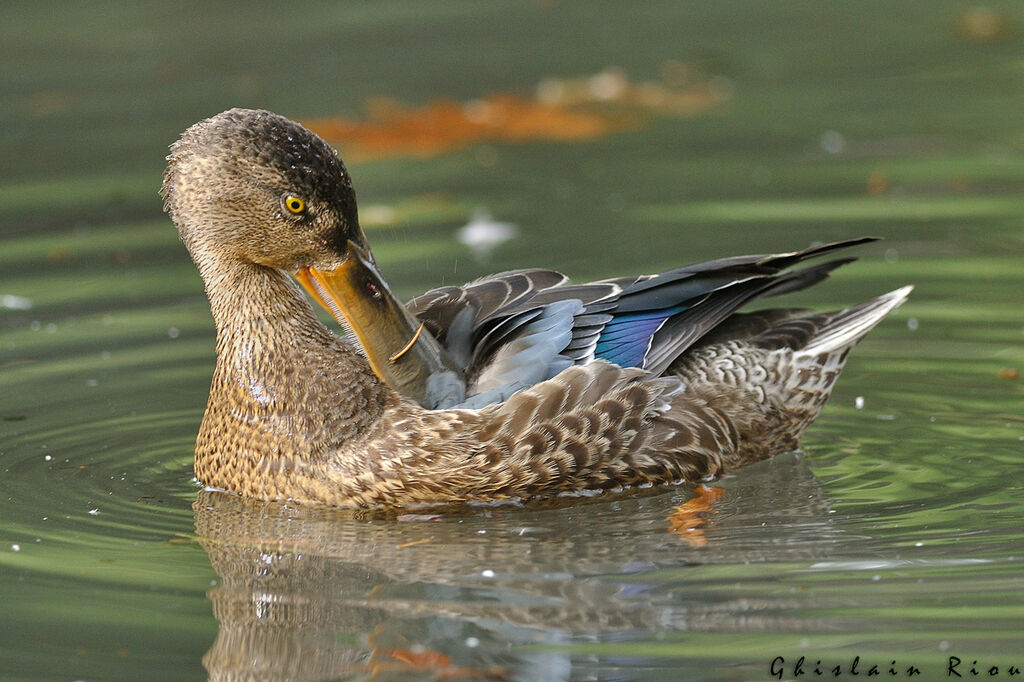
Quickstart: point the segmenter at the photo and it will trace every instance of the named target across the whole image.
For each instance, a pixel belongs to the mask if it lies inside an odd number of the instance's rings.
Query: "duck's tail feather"
[[[906,286],[860,304],[832,314],[824,322],[798,351],[798,355],[813,356],[836,352],[852,347],[887,315],[905,301],[914,287]]]

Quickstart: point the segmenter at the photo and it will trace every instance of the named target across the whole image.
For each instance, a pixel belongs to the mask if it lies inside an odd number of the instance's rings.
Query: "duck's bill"
[[[451,363],[437,342],[394,296],[383,279],[368,251],[350,241],[348,245],[349,257],[338,267],[330,271],[303,267],[295,276],[311,295],[339,321],[350,328],[361,344],[374,371],[379,378],[401,393],[423,404],[433,403],[428,387],[432,375],[450,368]]]
[[[349,241],[349,258],[334,270],[321,270],[314,268],[302,268],[295,276],[312,296],[340,322],[347,325],[358,338],[378,375],[387,374],[387,359],[395,356],[414,336],[418,326],[391,293],[368,253]]]

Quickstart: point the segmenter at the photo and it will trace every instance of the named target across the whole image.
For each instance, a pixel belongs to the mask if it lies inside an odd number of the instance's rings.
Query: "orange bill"
[[[464,398],[464,388],[460,372],[434,337],[394,296],[380,274],[369,251],[349,240],[347,247],[350,256],[334,270],[327,271],[303,267],[295,276],[312,296],[340,322],[347,324],[361,344],[374,371],[380,379],[402,394],[429,408],[456,404]]]

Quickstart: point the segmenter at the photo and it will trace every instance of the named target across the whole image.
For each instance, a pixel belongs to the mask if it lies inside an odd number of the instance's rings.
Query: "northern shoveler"
[[[910,294],[909,286],[841,311],[822,313],[784,308],[736,313],[750,299],[798,290],[820,281],[850,257],[794,267],[808,259],[871,240],[866,237],[788,253],[727,258],[649,275],[573,285],[557,272],[536,269],[502,273],[459,287],[437,288],[402,305],[381,277],[359,223],[352,181],[336,150],[295,122],[266,111],[233,109],[191,126],[172,147],[160,194],[204,281],[217,331],[217,360],[207,408],[196,445],[195,474],[203,484],[248,496],[362,507],[512,500],[640,485],[696,481],[797,446],[800,435],[820,412],[852,346]],[[338,318],[345,318],[363,346],[337,336],[321,323],[292,275]]]

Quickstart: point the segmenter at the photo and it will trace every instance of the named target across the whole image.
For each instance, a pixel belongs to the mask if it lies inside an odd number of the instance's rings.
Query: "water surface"
[[[944,675],[950,655],[1001,672],[1017,664],[1024,610],[1022,457],[1023,453],[1024,300],[1024,17],[1015,3],[989,3],[989,14],[964,2],[927,3],[650,3],[642,13],[614,3],[298,5],[270,16],[228,3],[199,9],[38,4],[6,9],[0,27],[0,145],[0,501],[0,659],[10,679],[424,679],[770,679],[773,658],[791,678],[799,656],[814,664],[924,670],[923,679]],[[723,255],[801,248],[813,242],[871,234],[886,238],[824,284],[789,300],[820,308],[849,304],[912,282],[913,299],[857,347],[828,407],[804,439],[803,449],[730,474],[705,492],[686,487],[553,509],[493,509],[445,518],[367,519],[329,510],[260,505],[198,489],[190,474],[192,450],[213,366],[213,327],[200,281],[155,195],[167,146],[188,124],[232,105],[266,107],[297,118],[357,117],[377,95],[420,108],[438,96],[465,102],[500,92],[530,99],[545,78],[580,79],[617,66],[634,83],[679,80],[678,64],[693,83],[713,84],[721,100],[695,116],[648,112],[614,132],[579,141],[476,142],[432,155],[351,156],[363,218],[382,269],[402,295],[512,267],[548,266],[581,280],[660,269]],[[480,259],[455,238],[478,208],[517,226],[519,235]]]

